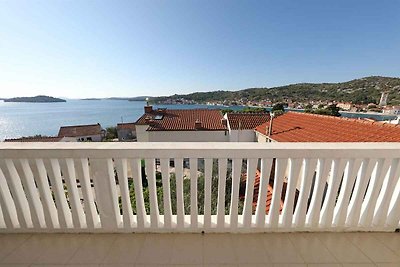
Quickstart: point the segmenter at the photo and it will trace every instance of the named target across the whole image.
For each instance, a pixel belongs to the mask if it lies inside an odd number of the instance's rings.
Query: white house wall
[[[136,125],[136,131],[137,141],[140,142],[149,142],[149,135],[147,131],[148,125]]]
[[[229,142],[229,135],[227,131],[168,131],[148,131],[148,141],[151,142]],[[138,142],[141,142],[139,138],[139,133],[137,129]],[[145,138],[141,139],[144,140]]]
[[[250,130],[230,130],[229,141],[232,142],[255,142],[256,140],[256,135],[253,129]]]

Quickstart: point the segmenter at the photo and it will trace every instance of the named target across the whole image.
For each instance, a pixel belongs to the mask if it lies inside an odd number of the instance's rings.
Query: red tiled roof
[[[135,128],[135,123],[119,123],[118,122],[117,127],[118,130],[123,129],[133,130],[134,132]]]
[[[229,123],[230,127],[232,130],[245,129],[253,129],[258,126],[268,121],[270,116],[269,117],[269,113],[228,113],[227,116]],[[240,123],[240,128],[239,126]]]
[[[12,139],[5,139],[4,142],[60,142],[63,137],[43,136],[45,137],[24,137]]]
[[[256,174],[254,186],[253,203],[252,202],[253,209],[256,209],[258,200],[259,189],[260,185],[260,178],[261,174],[257,169]],[[269,212],[272,200],[272,196],[273,188],[269,183],[268,185],[267,195],[266,206],[266,214],[270,213]],[[280,204],[280,212],[282,211],[283,207],[283,202],[281,197]]]
[[[280,116],[274,118],[273,122],[271,139],[280,142],[400,142],[400,125],[396,125],[387,123],[382,123],[358,119],[354,119],[297,112],[288,112]],[[268,122],[256,127],[256,131],[266,136],[270,123]]]
[[[66,126],[61,126],[58,135],[60,137],[75,137],[84,136],[97,135],[102,134],[102,129],[100,124],[98,123],[99,124],[87,125]]]
[[[220,110],[214,109],[196,109],[180,110],[176,109],[166,110],[166,109],[161,111],[155,110],[149,113],[146,113],[137,120],[135,124],[140,125],[149,125],[147,131],[193,131],[197,130],[204,131],[218,131],[227,130],[227,128],[222,122],[223,118],[222,114]],[[201,127],[198,129],[195,128],[195,122],[197,121],[201,122]]]

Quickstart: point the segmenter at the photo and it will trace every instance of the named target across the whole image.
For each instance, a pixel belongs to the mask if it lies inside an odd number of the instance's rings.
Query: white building
[[[352,103],[346,102],[340,102],[336,105],[339,109],[340,107],[343,111],[344,110],[348,111],[352,109],[353,105]]]
[[[400,115],[400,106],[394,106],[390,107],[387,107],[383,109],[383,113],[385,114],[392,115]]]
[[[227,120],[227,124],[229,131],[229,142],[256,142],[256,134],[254,130],[256,127],[268,121],[270,117],[268,113],[228,113],[223,117]]]
[[[136,140],[136,128],[134,123],[118,123],[117,126],[117,130],[118,140],[121,141],[132,141]]]
[[[59,134],[58,132],[58,137],[67,137],[70,139],[76,139],[74,140],[80,142],[89,141],[100,142],[104,139],[105,135],[105,131],[98,122],[97,124],[89,125],[64,126],[60,127]]]
[[[137,139],[138,142],[229,142],[229,137],[227,123],[219,110],[213,109],[192,109],[188,110],[170,109],[172,110],[162,109],[153,110],[152,106],[145,106],[145,113],[135,122]]]

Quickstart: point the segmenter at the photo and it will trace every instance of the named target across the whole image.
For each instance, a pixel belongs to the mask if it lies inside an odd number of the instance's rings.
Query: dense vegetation
[[[306,106],[305,111],[307,113],[311,113],[315,114],[333,116],[339,117],[342,115],[339,113],[340,109],[335,105],[330,105],[326,107],[320,106],[319,105],[318,109],[312,109],[312,106],[310,105],[308,106]]]
[[[229,108],[225,109],[222,109],[221,111],[223,114],[228,113],[264,113],[268,111],[264,108],[258,107],[245,107],[244,109],[238,110],[234,110]]]
[[[217,166],[214,162],[213,167],[211,186],[212,189],[211,194],[211,214],[217,214],[218,184]],[[198,210],[199,214],[204,214],[205,186],[205,179],[202,173],[198,178],[197,188]],[[150,215],[150,194],[143,161],[142,162],[142,177],[143,195],[146,213]],[[156,182],[158,206],[160,214],[164,214],[163,193],[162,177],[160,172],[156,172]],[[172,214],[177,214],[177,203],[176,180],[175,173],[171,173],[170,178],[170,190]],[[185,214],[190,214],[190,179],[185,178],[183,181],[183,194]],[[226,182],[225,203],[225,213],[229,214],[231,195],[232,181],[231,172],[228,171],[228,174]],[[129,187],[130,197],[133,213],[137,214],[135,191],[132,179],[130,177],[128,181]],[[242,214],[244,202],[242,197],[239,197],[238,204],[238,210],[240,214]],[[240,184],[240,195],[244,195],[245,185],[245,179]],[[121,198],[120,201],[120,208],[122,208]],[[200,170],[202,165],[200,161]]]
[[[39,96],[29,97],[18,97],[6,99],[3,100],[6,102],[24,102],[39,103],[58,102],[66,102],[66,100],[49,96],[41,95],[37,95]]]
[[[200,92],[184,95],[174,95],[167,97],[161,97],[151,99],[156,102],[161,102],[170,99],[175,100],[183,98],[188,100],[192,100],[201,103],[226,100],[234,102],[240,99],[244,99],[257,101],[269,99],[275,102],[281,102],[288,99],[299,102],[307,102],[311,100],[317,101],[321,100],[326,101],[336,100],[337,101],[352,102],[356,104],[378,103],[382,91],[389,91],[388,103],[393,105],[400,104],[400,78],[396,78],[375,76],[371,76],[346,82],[336,83],[302,83],[270,88],[252,88],[236,91],[222,91]]]
[[[108,127],[106,128],[106,132],[105,141],[113,141],[111,140],[116,139],[118,138],[117,127],[111,126],[113,127]]]

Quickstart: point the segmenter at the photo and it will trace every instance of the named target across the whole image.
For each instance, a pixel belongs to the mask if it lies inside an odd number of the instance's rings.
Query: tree
[[[106,140],[111,140],[113,139],[118,138],[117,129],[116,127],[107,127],[106,130]]]
[[[340,108],[337,107],[336,104],[332,104],[325,108],[313,110],[311,109],[305,109],[306,114],[307,113],[310,113],[322,115],[332,116],[336,116],[338,117],[342,115],[339,112]]]
[[[284,112],[285,110],[285,105],[282,103],[278,103],[273,106],[271,111],[273,112],[277,111],[281,111]]]

